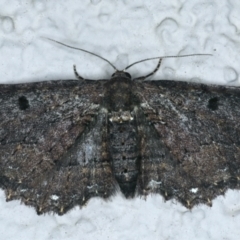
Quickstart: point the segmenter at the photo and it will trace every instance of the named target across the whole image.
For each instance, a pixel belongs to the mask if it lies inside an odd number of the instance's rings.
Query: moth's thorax
[[[121,76],[116,76],[109,80],[106,84],[105,105],[111,111],[115,111],[115,112],[119,111],[123,111],[132,110],[134,102],[133,103],[132,88],[133,82],[130,78]]]

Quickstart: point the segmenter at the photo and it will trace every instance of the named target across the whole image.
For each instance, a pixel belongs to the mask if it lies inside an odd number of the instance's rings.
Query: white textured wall
[[[94,52],[108,59],[120,69],[134,61],[155,56],[197,53],[212,53],[213,57],[193,57],[182,59],[167,59],[163,61],[161,69],[153,78],[158,79],[170,79],[234,85],[239,85],[240,43],[239,31],[240,25],[240,2],[236,0],[211,1],[191,0],[153,1],[135,0],[85,0],[81,1],[73,0],[31,0],[20,0],[8,1],[0,0],[0,83],[11,83],[74,78],[72,65],[76,63],[79,73],[89,79],[109,78],[113,72],[112,68],[106,63],[90,55],[63,47],[43,39],[40,37],[50,37],[74,46],[84,48]],[[146,200],[138,198],[131,200],[126,200],[119,194],[106,202],[100,199],[93,199],[81,210],[77,207],[62,217],[54,215],[37,216],[34,209],[21,205],[19,201],[5,202],[4,192],[0,190],[0,239],[95,239],[138,239],[185,239],[239,239],[240,233],[240,191],[228,191],[225,197],[221,196],[214,200],[212,209],[203,205],[195,207],[191,212],[174,201],[164,202],[161,196],[157,195],[149,196]],[[132,76],[139,76],[149,72],[156,66],[155,61],[139,65],[129,70]]]

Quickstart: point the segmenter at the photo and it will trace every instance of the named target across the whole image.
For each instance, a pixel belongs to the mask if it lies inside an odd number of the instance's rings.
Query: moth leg
[[[152,72],[144,76],[139,77],[132,80],[140,80],[140,81],[144,80],[148,77],[151,76],[156,72],[157,72],[160,67],[162,60],[161,58],[160,58],[156,67]]]
[[[73,67],[74,73],[77,79],[82,80],[86,80],[84,78],[79,75],[76,69],[76,67],[74,64]]]

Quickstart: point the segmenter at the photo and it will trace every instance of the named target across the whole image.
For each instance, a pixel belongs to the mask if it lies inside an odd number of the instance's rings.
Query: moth
[[[158,70],[162,58],[160,58],[157,67],[148,75],[134,79],[125,70],[136,63],[132,64],[121,72],[110,63],[116,70],[110,79],[92,80],[83,79],[73,67],[78,80],[62,80],[9,85],[0,85],[0,187],[5,190],[7,201],[19,199],[24,203],[35,208],[38,214],[52,212],[62,215],[75,206],[83,206],[92,197],[108,198],[120,190],[125,197],[146,196],[151,193],[160,193],[165,200],[174,199],[180,202],[187,208],[203,203],[211,206],[211,200],[225,193],[227,189],[239,189],[240,165],[240,90],[236,88],[166,80],[156,81],[144,80]]]

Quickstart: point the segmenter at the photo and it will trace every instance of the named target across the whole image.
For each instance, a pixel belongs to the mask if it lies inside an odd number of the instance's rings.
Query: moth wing
[[[82,206],[90,198],[94,196],[109,197],[114,190],[111,170],[108,162],[102,161],[104,124],[106,114],[100,111],[103,92],[103,83],[95,81],[82,81],[69,80],[13,85],[0,85],[0,185],[5,191],[7,200],[19,199],[28,205],[34,206],[39,214],[50,211],[62,214],[76,205]]]
[[[209,86],[195,83],[191,83],[170,81],[154,81],[136,84],[135,91],[139,98],[141,103],[141,109],[144,113],[146,120],[150,125],[143,132],[143,136],[146,136],[143,142],[146,148],[142,154],[148,153],[142,164],[142,171],[141,182],[144,182],[142,192],[160,192],[166,199],[175,198],[181,202],[187,207],[190,208],[196,204],[203,203],[211,205],[211,200],[217,196],[224,193],[228,188],[239,189],[240,163],[240,90],[236,88],[217,86]],[[151,133],[155,138],[151,143],[147,138],[151,138]],[[151,166],[151,169],[155,169],[153,175],[151,171],[146,166]],[[152,177],[145,177],[148,173]]]

